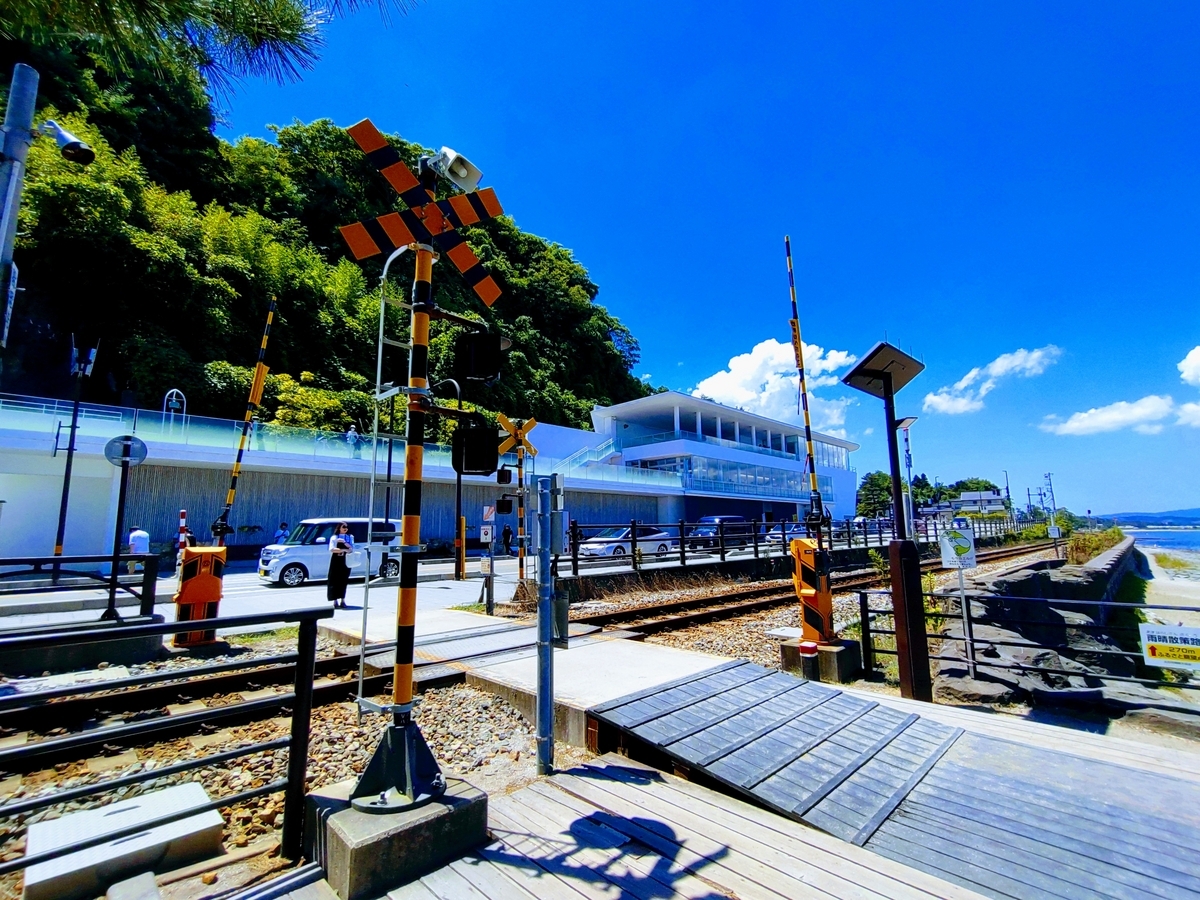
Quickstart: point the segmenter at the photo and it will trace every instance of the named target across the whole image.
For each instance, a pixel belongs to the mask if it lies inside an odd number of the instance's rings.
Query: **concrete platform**
[[[452,635],[456,633],[488,628],[512,627],[513,620],[460,610],[435,609],[418,609],[415,625],[415,634],[417,641],[437,635]],[[357,646],[361,643],[362,627],[361,609],[356,615],[322,621],[318,626],[318,634],[340,643]],[[394,599],[390,608],[382,605],[368,609],[367,626],[367,643],[381,643],[396,640],[396,618]]]
[[[726,658],[623,639],[604,640],[602,635],[594,635],[585,644],[554,652],[555,736],[573,746],[586,746],[587,709],[598,704],[696,675],[727,662]],[[494,693],[510,702],[530,721],[535,720],[537,664],[535,655],[516,660],[467,670],[466,684]]]

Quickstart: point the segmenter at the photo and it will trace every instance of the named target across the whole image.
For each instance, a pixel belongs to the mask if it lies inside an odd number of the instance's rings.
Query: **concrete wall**
[[[4,452],[3,470],[0,474],[0,500],[6,501],[0,507],[0,556],[6,557],[53,554],[65,463],[65,451],[52,458],[49,452],[29,452],[9,449]],[[119,471],[103,458],[78,454],[74,460],[63,553],[70,555],[90,555],[110,552],[119,483]]]

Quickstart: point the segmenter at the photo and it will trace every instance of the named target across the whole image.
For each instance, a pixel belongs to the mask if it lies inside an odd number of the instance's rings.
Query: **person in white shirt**
[[[150,551],[150,535],[139,525],[133,525],[128,538],[129,554],[148,554]],[[128,574],[134,574],[136,569],[137,563],[133,561],[127,562]]]
[[[327,581],[327,599],[337,607],[346,608],[345,596],[350,575],[350,568],[347,562],[347,557],[354,549],[353,538],[350,533],[348,524],[343,522],[338,524],[329,540],[330,563]]]

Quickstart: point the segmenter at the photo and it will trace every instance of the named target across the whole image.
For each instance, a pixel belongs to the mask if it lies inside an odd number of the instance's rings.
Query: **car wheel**
[[[617,557],[624,556],[626,553],[625,549],[619,545],[613,548],[612,553],[612,557]]]
[[[280,574],[280,582],[288,587],[298,587],[307,579],[307,573],[304,567],[298,564],[290,564],[283,569]]]
[[[657,548],[657,553],[662,554],[668,552],[668,548],[666,544],[659,544]]]
[[[390,559],[381,566],[380,576],[386,578],[395,578],[399,576],[400,566],[397,560]]]

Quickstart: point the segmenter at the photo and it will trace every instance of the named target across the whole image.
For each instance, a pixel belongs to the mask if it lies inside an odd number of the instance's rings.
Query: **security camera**
[[[465,192],[475,191],[484,173],[462,156],[450,148],[443,146],[437,155],[430,160],[430,165],[436,172],[449,180]]]
[[[95,152],[86,143],[54,121],[50,119],[41,126],[41,132],[54,138],[60,150],[61,155],[67,160],[87,166],[95,160]]]

